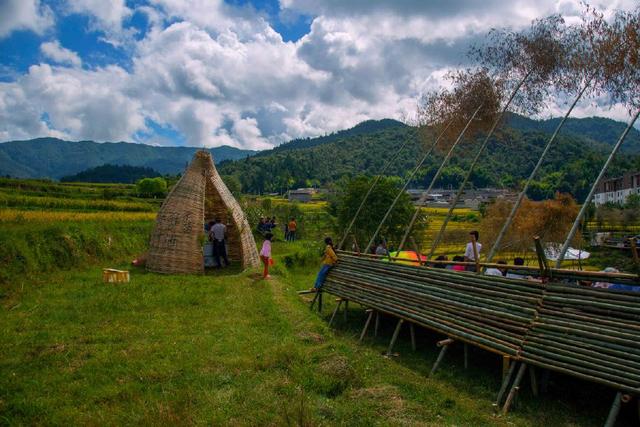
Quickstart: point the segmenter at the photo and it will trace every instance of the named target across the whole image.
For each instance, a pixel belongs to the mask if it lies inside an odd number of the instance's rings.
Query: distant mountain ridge
[[[568,118],[560,132],[561,135],[579,137],[587,140],[596,147],[613,146],[617,141],[628,124],[607,118],[599,117],[590,117],[588,118]],[[535,120],[516,114],[510,114],[506,120],[506,124],[513,128],[524,132],[529,131],[538,131],[551,134],[554,132],[562,118],[554,118],[539,120]],[[622,153],[635,154],[640,154],[640,132],[637,128],[632,128],[626,138],[620,150]]]
[[[303,149],[334,142],[341,139],[366,135],[392,128],[408,128],[409,126],[399,121],[392,119],[382,119],[380,120],[370,120],[364,121],[351,128],[345,130],[341,130],[327,135],[313,138],[302,138],[291,140],[269,150],[265,150],[258,153],[257,156],[262,156],[292,150]]]
[[[224,146],[210,149],[216,163],[224,163],[220,170],[229,174],[254,173],[258,160],[275,158],[282,159],[273,166],[287,171],[288,177],[281,177],[282,183],[274,184],[272,190],[286,188],[291,180],[300,185],[310,182],[325,183],[345,174],[364,173],[376,173],[386,157],[391,156],[403,140],[416,138],[415,128],[393,119],[365,121],[351,128],[315,138],[295,139],[268,150],[259,152]],[[199,147],[162,147],[133,143],[98,143],[90,141],[71,142],[53,138],[38,138],[31,140],[0,143],[0,175],[27,178],[51,178],[56,179],[107,164],[136,166],[152,168],[162,174],[181,173]],[[581,118],[569,118],[562,129],[557,145],[566,139],[572,141],[573,151],[566,154],[574,157],[591,153],[607,153],[627,125],[604,117]],[[536,120],[510,113],[496,134],[507,143],[512,139],[530,138],[539,148],[555,129],[560,119]],[[634,156],[640,154],[640,132],[633,127],[622,146],[621,153]],[[388,173],[398,175],[411,166],[419,146],[416,140],[411,149],[399,159],[397,168],[392,168]],[[265,175],[240,177],[248,191],[263,191],[255,182],[269,182],[270,178],[265,168]],[[496,154],[503,157],[490,159],[500,167],[500,161],[514,164],[507,149],[499,149]],[[513,155],[523,155],[532,161],[535,153],[525,151],[524,147],[515,143]],[[317,166],[331,159],[331,169]],[[248,163],[234,162],[246,158],[252,159]],[[271,169],[269,174],[280,173],[280,169]],[[518,176],[517,171],[508,171],[514,178]]]
[[[405,178],[434,139],[421,140],[416,128],[394,121],[374,122],[369,121],[348,130],[317,138],[293,141],[239,161],[225,161],[219,167],[220,174],[235,176],[240,183],[244,192],[253,193],[283,192],[290,188],[330,185],[344,178],[361,174],[375,175],[380,173],[386,160],[398,155],[386,171],[386,175]],[[530,196],[539,199],[552,197],[556,191],[569,192],[580,200],[584,197],[608,154],[626,125],[612,120],[596,118],[592,119],[569,119],[553,146],[529,191]],[[471,177],[470,184],[475,187],[517,188],[528,175],[558,122],[553,120],[534,120],[512,114],[496,130]],[[462,180],[483,136],[478,135],[464,140],[444,169],[436,185],[444,188],[457,187]],[[608,172],[614,176],[625,171],[640,169],[640,133],[634,128],[625,142],[622,155],[618,155]],[[427,158],[419,172],[413,177],[411,185],[420,188],[428,186],[440,163],[443,153],[436,152]]]
[[[73,175],[91,168],[108,164],[147,167],[164,174],[175,174],[183,171],[186,165],[192,158],[198,147],[161,147],[135,143],[118,142],[114,143],[99,143],[91,141],[67,141],[55,138],[39,138],[30,140],[0,143],[0,176],[8,176],[23,178],[48,178],[59,179],[64,176]],[[209,149],[217,163],[226,160],[236,160],[255,154],[253,150],[243,150],[228,146]]]

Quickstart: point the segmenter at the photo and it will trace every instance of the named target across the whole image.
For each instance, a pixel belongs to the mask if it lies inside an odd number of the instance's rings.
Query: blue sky
[[[420,95],[446,84],[446,73],[469,65],[464,52],[495,26],[524,27],[534,19],[558,12],[574,20],[582,10],[578,0],[506,1],[451,0],[447,2],[338,0],[0,0],[0,141],[50,136],[74,140],[127,141],[163,145],[232,146],[262,150],[294,138],[316,136],[352,126],[363,120],[389,117],[409,121],[415,114]],[[601,100],[588,100],[576,108],[576,116],[605,115],[624,121],[627,113],[622,107],[603,108]],[[596,5],[606,13],[635,6],[634,0],[599,1]],[[543,115],[558,115],[564,106],[551,104]]]

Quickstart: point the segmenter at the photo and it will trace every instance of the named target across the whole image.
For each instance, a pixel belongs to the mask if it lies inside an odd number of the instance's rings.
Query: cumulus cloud
[[[41,34],[53,25],[54,19],[53,14],[50,8],[40,3],[40,0],[2,0],[0,3],[0,39],[7,36],[16,30],[30,30],[35,32]]]
[[[260,150],[297,137],[315,136],[350,127],[364,120],[385,118],[410,119],[416,110],[416,100],[426,91],[443,86],[447,71],[468,65],[464,54],[468,47],[493,26],[524,26],[533,18],[559,11],[572,16],[583,10],[572,0],[547,0],[534,4],[520,0],[508,3],[492,0],[483,3],[455,0],[436,7],[430,2],[403,0],[392,2],[282,0],[281,5],[285,10],[314,15],[309,33],[296,42],[285,42],[262,15],[251,7],[236,7],[219,0],[152,0],[135,10],[148,16],[151,24],[143,39],[131,44],[131,68],[112,66],[82,70],[80,59],[54,41],[41,46],[43,54],[58,64],[70,64],[76,67],[36,65],[10,83],[0,83],[0,138],[5,139],[57,133],[74,139],[159,141],[146,124],[150,121],[179,133],[190,146],[229,145]],[[69,0],[73,12],[91,14],[96,24],[117,38],[131,29],[122,26],[133,12],[124,1]],[[594,105],[587,102],[576,110],[576,116],[596,114],[625,119],[621,108],[606,109],[601,101]],[[559,113],[563,107],[553,104],[547,113]]]
[[[93,17],[101,28],[106,29],[121,29],[123,20],[131,15],[132,11],[126,4],[125,0],[67,0],[68,7],[71,12],[85,14]]]
[[[65,48],[60,45],[59,41],[55,40],[57,41],[43,43],[40,47],[41,52],[48,58],[57,63],[62,64],[67,64],[78,67],[82,65],[82,62],[78,54],[70,50]]]

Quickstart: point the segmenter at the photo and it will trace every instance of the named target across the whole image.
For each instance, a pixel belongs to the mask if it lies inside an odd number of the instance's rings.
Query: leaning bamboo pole
[[[398,192],[389,209],[385,213],[381,222],[375,232],[373,237],[366,248],[365,253],[369,251],[373,241],[379,232],[382,226],[386,220],[411,181],[415,175],[422,166],[426,160],[431,154],[435,148],[438,143],[445,134],[449,127],[450,127],[451,123],[448,123],[443,130],[442,130],[428,150],[416,165],[407,178],[401,189]]]
[[[537,163],[530,174],[512,207],[511,211],[497,237],[487,257],[487,262],[491,261],[497,252],[503,239],[512,223],[531,183],[539,170],[545,158],[557,136],[567,119],[589,86],[591,80],[588,80],[576,97],[568,110],[550,138],[545,146],[543,151],[540,156]]]
[[[615,155],[624,141],[627,135],[640,115],[640,110],[638,110],[632,118],[628,125],[616,143],[601,169],[599,174],[592,186],[589,193],[585,199],[581,208],[573,224],[561,249],[556,262],[556,267],[560,267],[571,242],[573,239],[595,193],[596,189],[606,172]]]
[[[338,245],[338,248],[342,248],[347,237],[370,195],[375,187],[386,171],[390,166],[399,156],[402,151],[403,151],[409,140],[407,138],[393,156],[387,161],[379,173],[375,178],[361,202],[347,228],[344,232],[342,237]]]
[[[459,134],[456,140],[447,153],[431,181],[429,186],[418,201],[418,205],[414,214],[414,216],[418,213],[422,204],[431,190],[436,181],[439,177],[446,163],[447,163],[456,147],[461,140],[466,131],[482,107],[482,103],[474,112],[463,129]],[[368,253],[376,238],[380,230],[386,221],[389,215],[395,206],[396,202],[397,202],[411,180],[407,180],[400,193],[398,195],[379,224],[376,230],[372,236],[364,253]]]
[[[428,258],[431,258],[449,220],[452,214],[452,212],[458,202],[467,183],[481,155],[488,144],[490,138],[499,124],[511,103],[519,90],[531,74],[533,71],[529,71],[518,83],[512,92],[507,102],[499,115],[493,124],[489,132],[486,136],[477,153],[471,165],[468,170],[464,180],[459,189],[442,226],[439,233],[434,241],[430,252]],[[400,251],[404,245],[413,227],[418,216],[419,210],[417,210],[411,220],[406,229],[402,240],[397,250]]]

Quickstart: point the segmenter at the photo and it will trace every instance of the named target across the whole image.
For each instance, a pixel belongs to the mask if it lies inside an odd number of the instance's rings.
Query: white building
[[[607,203],[622,204],[626,202],[628,196],[632,194],[636,194],[640,195],[640,172],[631,172],[619,177],[603,180],[599,184],[594,197],[594,203],[597,205],[602,205]]]

